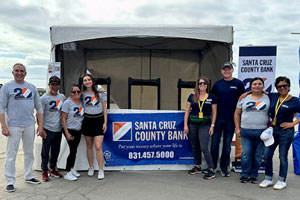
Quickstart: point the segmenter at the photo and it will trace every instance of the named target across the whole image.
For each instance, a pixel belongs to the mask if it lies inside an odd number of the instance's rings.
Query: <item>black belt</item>
[[[96,114],[89,114],[85,113],[84,116],[88,118],[98,118],[103,116],[103,112]]]

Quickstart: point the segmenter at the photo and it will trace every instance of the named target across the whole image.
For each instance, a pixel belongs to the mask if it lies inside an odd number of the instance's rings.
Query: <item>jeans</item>
[[[258,177],[258,171],[261,164],[263,155],[265,148],[263,141],[260,138],[261,133],[266,129],[243,129],[242,127],[241,131],[241,135],[242,147],[243,151],[241,157],[241,165],[242,171],[241,176],[245,177],[256,178]]]
[[[279,176],[278,180],[283,181],[285,181],[287,176],[288,166],[288,152],[292,142],[293,142],[294,138],[294,130],[293,128],[289,129],[284,129],[277,127],[275,127],[273,132],[274,142],[272,145],[266,148],[264,156],[265,162],[265,179],[270,180],[272,180],[273,172],[273,164],[272,160],[274,153],[275,149],[279,146],[279,153],[280,165]]]
[[[16,181],[15,170],[16,158],[19,147],[20,140],[22,139],[23,143],[24,159],[24,176],[25,180],[29,180],[33,178],[34,177],[32,168],[34,161],[34,156],[33,151],[34,147],[35,129],[35,125],[33,124],[27,127],[8,127],[10,134],[7,138],[6,160],[5,165],[5,170],[4,174],[7,181],[7,185],[13,185]]]
[[[213,161],[214,168],[216,168],[218,163],[219,155],[219,150],[220,140],[223,134],[223,143],[222,154],[220,160],[220,167],[222,172],[227,172],[230,161],[231,144],[234,132],[235,127],[234,122],[222,120],[216,120],[214,131],[212,138],[211,153]]]
[[[213,164],[212,160],[211,155],[208,149],[209,140],[210,140],[209,130],[210,126],[208,125],[199,125],[189,124],[189,132],[188,136],[191,143],[194,160],[195,165],[201,165],[201,152],[203,152],[207,165],[209,169],[213,168]]]
[[[81,133],[80,129],[79,131],[76,130],[68,129],[69,133],[73,136],[73,140],[69,141],[67,140],[70,151],[69,155],[68,155],[66,167],[66,171],[69,171],[74,167],[76,158],[77,150],[78,147],[81,139]]]
[[[60,151],[60,146],[61,142],[62,132],[53,132],[46,129],[45,130],[47,134],[47,138],[45,139],[43,139],[42,146],[42,150],[41,155],[42,159],[41,168],[43,171],[48,171],[49,153],[51,149],[50,165],[50,169],[55,169],[57,161],[58,156]]]

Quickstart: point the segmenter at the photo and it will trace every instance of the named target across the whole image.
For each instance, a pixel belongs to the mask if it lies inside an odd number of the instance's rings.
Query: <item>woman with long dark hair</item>
[[[107,127],[107,111],[106,106],[107,98],[105,92],[99,92],[96,87],[96,82],[92,75],[88,74],[83,76],[83,86],[82,84],[83,92],[83,98],[85,111],[83,123],[82,128],[83,135],[85,135],[87,155],[88,163],[89,163],[88,176],[94,176],[94,167],[93,163],[94,157],[93,145],[95,148],[96,154],[96,158],[98,165],[99,169],[98,174],[98,179],[104,179],[104,173],[103,168],[104,160],[102,146],[104,135],[106,131]]]
[[[195,166],[187,173],[194,174],[201,173],[201,153],[203,152],[208,168],[207,172],[203,178],[206,179],[211,179],[215,177],[214,168],[210,152],[209,153],[208,146],[210,137],[213,133],[214,129],[214,124],[216,120],[217,109],[216,98],[214,95],[209,93],[209,87],[210,89],[209,80],[205,77],[200,77],[197,81],[195,87],[194,93],[190,94],[187,101],[184,119],[184,131],[188,136],[191,143]]]

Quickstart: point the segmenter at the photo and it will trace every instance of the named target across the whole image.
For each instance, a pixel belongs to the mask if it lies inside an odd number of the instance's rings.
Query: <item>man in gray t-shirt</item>
[[[64,95],[59,93],[60,85],[60,80],[57,76],[53,76],[49,78],[49,91],[41,97],[42,108],[43,106],[44,120],[43,127],[48,137],[43,138],[42,149],[41,155],[42,159],[41,167],[43,171],[42,176],[42,181],[49,181],[49,176],[59,178],[63,175],[56,171],[57,160],[60,150],[60,146],[62,134],[61,115],[61,110],[63,103],[66,99]],[[50,161],[50,171],[48,168],[48,164]],[[50,160],[48,159],[50,154]]]
[[[40,184],[40,181],[34,178],[32,167],[34,160],[33,147],[34,149],[35,128],[34,109],[36,109],[38,126],[38,134],[44,137],[43,124],[43,112],[38,91],[35,86],[25,81],[26,69],[24,65],[20,63],[18,63],[13,66],[13,72],[14,80],[7,83],[0,89],[0,120],[2,127],[2,134],[7,137],[7,145],[5,169],[5,177],[7,181],[7,185],[6,188],[7,192],[15,192],[14,184],[16,180],[15,179],[15,163],[20,141],[22,137],[24,156],[24,166],[25,182],[33,184]],[[7,115],[7,121],[5,120]]]

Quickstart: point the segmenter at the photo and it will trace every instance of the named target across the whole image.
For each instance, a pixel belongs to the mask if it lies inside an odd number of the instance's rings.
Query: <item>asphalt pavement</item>
[[[300,176],[293,174],[292,151],[291,147],[289,154],[289,168],[287,182],[288,185],[286,189],[281,191],[276,191],[271,188],[263,189],[259,188],[257,184],[239,182],[239,174],[232,172],[230,177],[223,177],[218,172],[215,179],[209,180],[203,180],[203,174],[190,175],[185,171],[105,171],[105,180],[98,180],[96,175],[93,177],[88,177],[85,172],[80,172],[81,176],[78,181],[71,182],[61,178],[51,178],[49,182],[43,182],[39,185],[35,185],[24,183],[23,162],[23,155],[22,146],[21,144],[16,163],[16,183],[15,185],[16,191],[12,193],[7,193],[5,189],[6,185],[6,181],[3,174],[4,170],[5,158],[6,139],[2,134],[0,137],[0,199],[12,199],[16,200],[21,199],[53,200],[70,199],[74,200],[89,199],[96,199],[113,200],[117,199],[128,200],[149,200],[162,199],[183,200],[198,199],[247,200],[263,199],[266,200],[280,200],[299,199],[300,193]],[[277,181],[278,171],[279,167],[278,152],[275,152],[274,161],[274,182]],[[41,180],[41,171],[34,171],[35,177]],[[259,174],[259,183],[263,178],[263,174]]]

